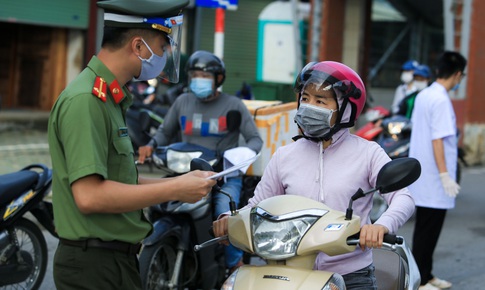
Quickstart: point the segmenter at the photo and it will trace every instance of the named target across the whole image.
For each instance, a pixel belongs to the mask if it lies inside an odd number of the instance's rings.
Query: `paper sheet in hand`
[[[253,157],[242,162],[229,168],[222,171],[216,174],[209,177],[207,178],[210,179],[217,179],[233,172],[252,164],[260,155],[260,152]]]

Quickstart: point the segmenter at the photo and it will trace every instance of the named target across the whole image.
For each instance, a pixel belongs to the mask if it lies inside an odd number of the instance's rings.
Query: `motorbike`
[[[390,111],[381,106],[377,106],[372,108],[367,109],[366,114],[365,112],[365,117],[368,122],[358,129],[356,130],[355,134],[367,140],[371,141],[375,141],[377,137],[381,134],[383,129],[381,125],[383,119],[390,116]]]
[[[226,277],[225,254],[223,245],[212,247],[197,253],[193,251],[193,246],[212,237],[207,229],[212,226],[214,207],[212,200],[215,194],[225,194],[231,199],[230,195],[220,190],[213,191],[205,198],[193,204],[174,201],[151,206],[146,211],[148,218],[152,222],[154,230],[152,234],[144,240],[139,259],[141,276],[144,289],[213,289],[221,286]],[[157,147],[149,160],[165,176],[175,176],[183,174],[195,169],[210,170],[223,168],[223,157],[218,149],[212,150],[202,146],[185,142],[177,142],[169,145]],[[229,111],[226,116],[228,134],[236,133],[241,123],[241,114],[237,111]],[[240,204],[249,198],[249,193],[257,184],[254,178],[244,176]],[[204,160],[202,166],[194,160]],[[236,207],[234,200],[231,206]]]
[[[355,200],[378,191],[383,194],[400,189],[414,182],[420,176],[421,170],[419,162],[412,158],[401,158],[390,161],[379,172],[375,188],[365,192],[359,188],[351,198],[346,212],[334,210],[319,202],[308,198],[292,195],[275,196],[261,201],[257,206],[238,211],[232,211],[228,221],[228,235],[210,240],[195,247],[194,250],[202,250],[227,238],[235,246],[247,252],[257,255],[266,261],[266,265],[244,265],[240,267],[227,278],[220,289],[346,289],[342,275],[332,272],[313,270],[315,258],[320,251],[332,256],[351,252],[355,250],[359,242],[360,218],[353,215],[352,205]],[[420,278],[416,263],[408,247],[402,237],[388,234],[385,238],[383,248],[373,249],[378,289],[419,289]]]
[[[48,251],[45,238],[38,224],[31,218],[25,217],[29,212],[52,236],[57,237],[54,226],[52,204],[44,198],[50,193],[52,178],[52,170],[42,164],[32,164],[16,172],[0,175],[0,289],[39,289],[46,272],[48,257]]]
[[[194,204],[175,201],[159,204],[149,207],[148,214],[154,229],[153,233],[143,241],[143,246],[139,257],[140,269],[144,289],[213,289],[221,286],[226,276],[226,270],[224,260],[225,254],[222,246],[208,248],[197,253],[192,250],[193,246],[212,237],[207,229],[213,224],[213,211],[212,196],[217,193],[213,191],[207,197]],[[192,162],[194,158],[202,158],[208,164],[216,166],[219,159],[213,151],[201,146],[182,142],[162,147],[158,147],[152,157],[152,162],[159,168],[165,170],[168,176],[175,176],[192,170],[204,168],[195,168]],[[213,167],[209,165],[209,170]]]
[[[134,83],[135,84],[131,84],[131,91],[134,97],[133,103],[128,109],[126,113],[126,121],[128,129],[128,133],[132,141],[135,152],[141,146],[148,144],[152,137],[156,132],[159,126],[163,123],[163,119],[169,108],[178,96],[184,92],[185,86],[184,84],[178,84],[165,90],[163,93],[159,94],[154,85]]]

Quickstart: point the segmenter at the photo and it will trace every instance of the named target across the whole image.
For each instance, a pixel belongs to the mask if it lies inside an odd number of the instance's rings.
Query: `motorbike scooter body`
[[[43,164],[35,164],[26,167],[16,172],[0,175],[0,287],[7,286],[14,288],[31,289],[39,289],[47,269],[48,256],[45,238],[39,226],[30,219],[25,217],[26,212],[30,212],[44,228],[48,230],[53,236],[57,237],[54,227],[52,205],[50,201],[44,199],[50,191],[52,179],[52,171]]]
[[[360,231],[360,217],[354,217],[350,220],[345,220],[345,213],[333,210],[320,202],[299,196],[289,195],[282,195],[269,198],[260,202],[257,207],[240,211],[237,215],[229,217],[229,237],[231,243],[242,250],[262,256],[266,259],[268,265],[258,266],[247,265],[240,267],[235,278],[234,289],[323,289],[327,285],[335,284],[342,286],[343,280],[339,274],[323,271],[313,270],[314,262],[318,252],[322,251],[332,256],[354,251],[356,247],[347,245],[346,240]],[[267,253],[263,250],[254,248],[253,236],[251,222],[258,216],[265,216],[268,220],[281,221],[299,216],[315,220],[305,232],[294,250],[294,256],[271,259],[271,253]]]
[[[365,192],[359,188],[350,199],[349,206],[345,213],[332,209],[317,201],[302,196],[286,195],[273,196],[262,201],[253,207],[236,212],[232,212],[228,219],[228,235],[217,239],[229,238],[231,243],[242,250],[252,253],[266,260],[267,265],[246,265],[239,268],[228,278],[221,289],[333,289],[346,289],[342,276],[336,273],[313,270],[316,255],[320,252],[333,256],[353,252],[359,244],[360,218],[353,215],[352,202],[360,198],[377,191],[384,194],[406,187],[419,177],[421,170],[419,162],[412,158],[401,158],[391,161],[385,165],[378,174],[375,188]],[[416,264],[402,237],[386,234],[384,238],[384,248],[397,257],[391,261],[393,267],[389,267],[389,256],[378,253],[374,256],[378,285],[386,285],[383,289],[417,289],[420,280]],[[374,252],[382,249],[373,249]]]

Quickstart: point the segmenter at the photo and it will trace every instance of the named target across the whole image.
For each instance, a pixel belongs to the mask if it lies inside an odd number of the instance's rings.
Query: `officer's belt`
[[[60,243],[69,246],[79,247],[85,250],[89,248],[99,248],[117,251],[131,255],[132,254],[138,254],[141,248],[141,243],[136,244],[132,244],[127,242],[117,241],[103,241],[99,239],[74,240],[71,240],[60,238]]]

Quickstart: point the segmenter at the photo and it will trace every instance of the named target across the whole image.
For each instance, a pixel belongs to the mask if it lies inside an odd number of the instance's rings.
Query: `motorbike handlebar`
[[[392,234],[386,234],[385,233],[383,242],[386,244],[393,245],[399,245],[403,244],[404,240],[405,239],[401,236],[399,236]],[[360,242],[358,234],[353,236],[352,236],[347,239],[347,245],[351,246],[358,245],[359,245],[359,241]]]

